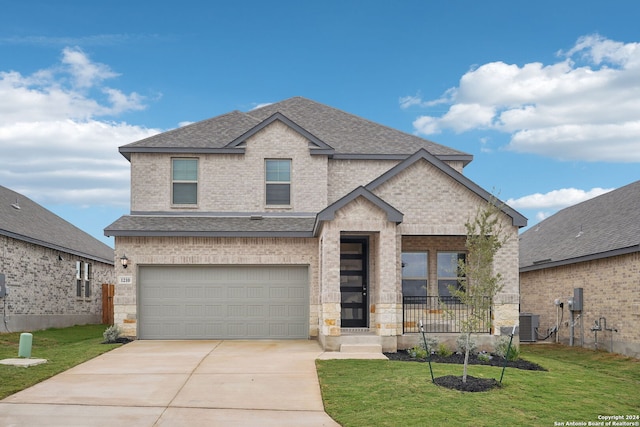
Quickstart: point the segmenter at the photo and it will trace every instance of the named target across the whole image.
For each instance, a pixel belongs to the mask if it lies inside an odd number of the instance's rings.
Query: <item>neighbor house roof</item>
[[[322,149],[318,153],[325,154],[337,159],[391,159],[402,160],[422,148],[442,160],[460,161],[467,165],[472,159],[471,155],[368,120],[302,97],[294,97],[250,111],[246,113],[235,111],[166,132],[120,147],[120,153],[130,159],[130,153],[140,152],[205,153],[244,153],[242,142],[266,124],[278,119],[303,134],[313,143],[315,149]]]
[[[0,234],[15,239],[109,264],[114,264],[114,253],[113,249],[23,195],[0,185]]]
[[[520,239],[520,271],[524,272],[640,251],[640,180],[626,186],[562,210],[521,234]]]

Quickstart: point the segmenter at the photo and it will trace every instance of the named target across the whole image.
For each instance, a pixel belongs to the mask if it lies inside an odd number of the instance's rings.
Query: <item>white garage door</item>
[[[138,329],[139,339],[285,339],[308,338],[309,330],[309,301],[308,268],[299,266],[148,266],[139,268],[138,307],[139,312]]]

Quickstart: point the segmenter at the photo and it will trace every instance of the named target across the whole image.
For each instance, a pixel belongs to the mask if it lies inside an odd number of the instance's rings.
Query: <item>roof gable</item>
[[[314,135],[295,123],[280,112],[277,112],[272,115],[233,140],[225,146],[228,148],[236,148],[243,144],[251,137],[274,122],[279,121],[292,129],[310,141],[311,145],[312,154],[333,154],[334,149],[328,145]]]
[[[640,180],[636,182],[562,210],[553,215],[521,234],[520,239],[520,271],[529,271],[640,251]]]
[[[114,259],[113,249],[26,197],[5,187],[0,186],[0,234],[18,240],[80,256],[113,265]]]
[[[388,221],[399,223],[403,222],[403,214],[391,205],[365,188],[361,186],[351,192],[327,207],[317,214],[314,229],[314,236],[318,230],[320,222],[334,220],[336,212],[350,203],[359,197],[363,197],[386,213]]]
[[[486,201],[490,201],[495,199],[491,194],[457,171],[441,160],[424,149],[421,149],[365,186],[367,190],[372,191],[384,183],[401,173],[415,163],[419,161],[423,160],[428,162],[453,179]],[[512,208],[498,201],[496,205],[501,207],[502,212],[512,218],[512,225],[520,227],[526,226],[527,222],[526,218]]]

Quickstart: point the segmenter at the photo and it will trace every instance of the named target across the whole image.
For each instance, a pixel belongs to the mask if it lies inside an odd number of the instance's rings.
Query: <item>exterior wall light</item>
[[[120,259],[121,264],[125,270],[128,266],[129,261],[128,258],[126,256],[126,254],[124,254]]]

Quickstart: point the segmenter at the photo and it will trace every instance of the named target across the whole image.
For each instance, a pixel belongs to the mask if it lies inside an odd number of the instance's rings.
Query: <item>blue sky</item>
[[[0,184],[26,195],[91,234],[113,246],[113,240],[103,236],[103,228],[129,211],[129,164],[118,152],[117,147],[159,132],[235,110],[244,111],[293,96],[302,96],[474,155],[474,160],[465,170],[466,175],[528,217],[530,226],[560,209],[640,179],[640,1],[622,1],[452,1],[260,1],[227,2],[210,1],[0,1]]]

